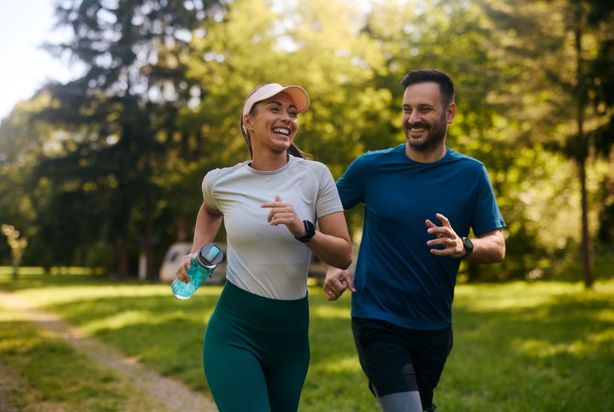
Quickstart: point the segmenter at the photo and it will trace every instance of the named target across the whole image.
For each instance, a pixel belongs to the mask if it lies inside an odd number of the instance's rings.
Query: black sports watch
[[[313,223],[308,220],[303,220],[304,228],[305,226],[306,233],[304,236],[300,237],[295,236],[295,238],[299,241],[304,243],[309,242],[309,240],[315,236],[315,228]]]
[[[467,237],[462,237],[462,241],[464,249],[464,254],[459,258],[464,259],[468,257],[473,253],[474,247],[473,242]]]

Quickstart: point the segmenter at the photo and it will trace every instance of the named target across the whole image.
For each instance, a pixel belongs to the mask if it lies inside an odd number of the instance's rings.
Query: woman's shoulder
[[[320,176],[325,173],[330,173],[328,166],[321,162],[315,160],[296,157],[293,157],[292,161],[296,166],[297,168],[309,170],[310,172]]]
[[[220,176],[234,173],[243,169],[249,161],[244,161],[236,164],[232,166],[217,168],[210,169],[206,174],[207,175],[216,176]]]
[[[225,177],[232,176],[240,173],[244,170],[246,165],[249,161],[243,161],[232,166],[219,168],[210,169],[205,175],[203,181],[208,183],[212,185],[214,183]]]

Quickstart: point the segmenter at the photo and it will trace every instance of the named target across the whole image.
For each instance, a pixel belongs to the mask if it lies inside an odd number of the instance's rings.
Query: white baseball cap
[[[249,96],[244,105],[243,111],[243,115],[248,114],[251,110],[254,104],[267,99],[283,92],[289,95],[297,109],[299,113],[308,110],[310,103],[310,99],[305,89],[299,86],[291,85],[293,86],[283,86],[277,83],[270,83],[262,86],[257,89]]]

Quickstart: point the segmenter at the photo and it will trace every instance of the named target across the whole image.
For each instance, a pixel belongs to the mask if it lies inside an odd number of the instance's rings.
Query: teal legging
[[[220,412],[291,412],[297,410],[309,362],[308,324],[309,316],[307,297],[297,300],[276,300],[255,295],[241,289],[227,281],[214,312],[207,326],[204,343],[204,368],[209,387]]]

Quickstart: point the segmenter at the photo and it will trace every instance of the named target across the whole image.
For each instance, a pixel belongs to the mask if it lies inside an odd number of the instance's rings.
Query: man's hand
[[[461,258],[465,252],[462,240],[453,229],[448,219],[443,215],[437,212],[436,217],[442,224],[442,226],[438,226],[428,219],[424,220],[427,227],[427,232],[436,236],[436,239],[434,239],[427,241],[427,246],[431,247],[430,253],[440,256],[449,256],[455,258]],[[438,246],[443,248],[434,248]]]
[[[355,290],[353,278],[348,271],[330,266],[327,269],[323,288],[326,296],[327,300],[332,301],[336,300],[343,294],[346,289],[349,289],[353,292],[357,291]]]

